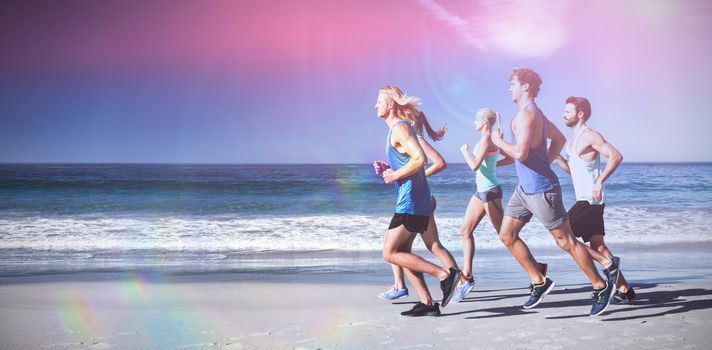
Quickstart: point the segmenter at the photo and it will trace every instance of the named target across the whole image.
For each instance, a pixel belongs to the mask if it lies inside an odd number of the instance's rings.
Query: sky
[[[703,0],[625,0],[579,1],[504,0],[460,1],[430,0],[387,1],[273,0],[248,1],[148,0],[7,0],[0,2],[0,162],[201,163],[367,163],[383,158],[388,127],[374,113],[378,89],[386,85],[398,85],[408,94],[421,98],[423,110],[433,126],[449,125],[445,139],[434,144],[448,162],[464,162],[458,148],[464,143],[474,144],[480,136],[473,129],[475,111],[486,106],[499,111],[506,126],[518,110],[508,94],[508,77],[513,67],[531,67],[544,79],[537,102],[544,113],[570,137],[561,117],[567,96],[587,96],[593,112],[588,124],[620,150],[626,161],[712,161],[712,114],[707,106],[712,102],[712,2]]]

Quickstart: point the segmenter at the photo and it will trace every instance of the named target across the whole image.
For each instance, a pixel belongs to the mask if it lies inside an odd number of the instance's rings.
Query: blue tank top
[[[395,213],[427,216],[431,216],[431,194],[424,170],[424,168],[419,170],[414,174],[409,177],[399,180],[394,183],[396,187],[396,202]],[[393,170],[395,171],[401,168],[410,160],[410,155],[398,152],[391,144],[392,127],[387,137],[386,150],[387,160]],[[412,135],[416,135],[414,128],[404,121],[400,121],[393,126],[402,123],[406,123]]]
[[[543,140],[539,146],[530,149],[527,158],[523,161],[515,160],[515,166],[519,181],[519,185],[526,194],[536,194],[545,192],[554,188],[559,185],[558,178],[550,167],[548,159],[548,152],[546,139],[547,135],[545,117],[539,108],[533,102],[529,105],[533,105],[538,115],[542,120],[542,126]]]

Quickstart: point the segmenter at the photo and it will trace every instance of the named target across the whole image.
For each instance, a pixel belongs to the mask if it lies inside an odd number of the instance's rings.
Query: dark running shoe
[[[530,298],[527,300],[523,306],[526,310],[534,307],[538,305],[548,293],[552,291],[555,285],[555,282],[548,278],[546,278],[544,283],[537,285],[531,284],[530,288],[531,292]]]
[[[615,304],[625,304],[631,302],[636,297],[636,293],[634,291],[632,287],[629,287],[627,292],[623,293],[619,292],[621,291],[616,291],[612,302]]]
[[[603,271],[607,278],[610,283],[613,284],[618,285],[618,281],[620,270],[620,258],[615,256],[613,256],[609,259],[611,260],[611,265],[607,268],[603,270]]]
[[[441,289],[443,293],[442,306],[445,307],[449,302],[457,288],[457,284],[461,277],[461,270],[454,268],[449,268],[449,276],[444,280],[440,282],[441,286]]]
[[[590,316],[599,316],[605,311],[612,300],[613,295],[615,291],[615,286],[608,281],[606,283],[606,287],[600,290],[595,290],[592,296],[593,304],[590,312]]]
[[[439,304],[435,303],[431,306],[426,305],[422,303],[418,302],[412,309],[407,311],[401,312],[401,315],[406,316],[414,317],[423,316],[440,316],[441,313],[439,308]]]

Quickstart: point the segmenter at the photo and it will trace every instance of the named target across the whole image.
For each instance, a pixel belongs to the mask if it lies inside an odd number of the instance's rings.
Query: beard
[[[577,120],[568,119],[564,119],[566,127],[572,127],[576,125],[577,124]]]

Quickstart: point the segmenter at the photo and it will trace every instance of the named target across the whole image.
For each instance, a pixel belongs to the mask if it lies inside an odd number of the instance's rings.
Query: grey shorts
[[[500,185],[496,186],[496,187],[484,192],[475,192],[474,195],[478,198],[484,203],[497,199],[501,199],[502,197],[502,189]]]
[[[561,189],[559,185],[550,190],[545,192],[531,195],[524,193],[521,186],[517,186],[506,207],[504,215],[527,222],[534,216],[549,230],[557,228],[563,224],[568,220],[568,215],[563,203]]]

